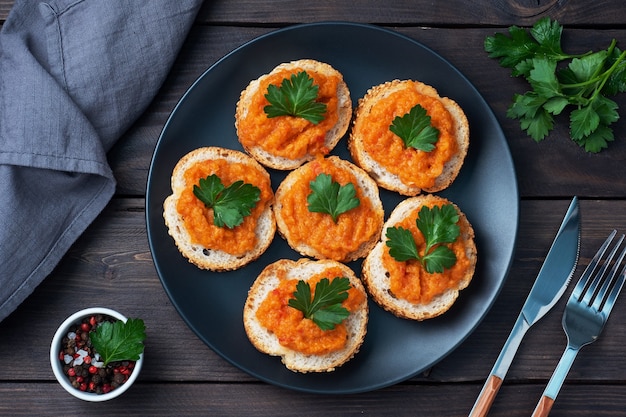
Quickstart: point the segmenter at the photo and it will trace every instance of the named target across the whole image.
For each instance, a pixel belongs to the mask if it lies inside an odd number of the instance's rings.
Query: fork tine
[[[622,251],[615,262],[610,272],[602,284],[596,295],[592,306],[599,311],[604,303],[605,301],[606,295],[612,286],[619,269],[622,261],[626,253],[626,248],[622,250]],[[625,235],[623,235],[615,249],[620,245]]]
[[[582,302],[590,306],[596,295],[596,291],[606,275],[605,275],[616,253],[624,238],[624,235],[622,235],[613,248],[604,263],[601,269],[595,276],[592,282],[589,286],[581,302]]]
[[[585,289],[590,278],[594,273],[598,265],[599,261],[604,254],[608,246],[616,234],[618,230],[613,230],[609,235],[605,241],[601,246],[588,265],[582,274],[577,284],[574,289],[570,298],[573,299],[579,300]]]
[[[621,291],[626,280],[626,264],[620,273],[620,274],[606,300],[602,308],[604,314],[608,315],[611,311],[620,292]]]

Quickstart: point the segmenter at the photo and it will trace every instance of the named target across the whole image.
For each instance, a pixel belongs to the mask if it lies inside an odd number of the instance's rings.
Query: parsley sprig
[[[317,212],[330,214],[336,224],[339,215],[359,206],[361,201],[356,196],[356,189],[352,183],[346,183],[344,186],[332,180],[332,175],[321,173],[314,180],[310,182],[310,188],[312,191],[307,198],[309,212]]]
[[[96,351],[102,359],[104,367],[111,362],[128,360],[133,361],[137,361],[144,349],[143,342],[146,336],[145,331],[145,325],[143,320],[130,318],[125,322],[119,320],[113,323],[105,321],[98,325],[94,331],[90,332],[90,339]]]
[[[194,185],[193,190],[194,195],[204,203],[206,207],[213,209],[214,217],[213,221],[216,226],[221,227],[225,226],[231,229],[243,223],[245,217],[250,215],[252,209],[260,199],[260,189],[253,185],[245,183],[240,180],[233,183],[227,187],[224,186],[220,178],[215,174],[211,174],[205,178],[201,178],[198,185]]]
[[[331,281],[327,278],[323,278],[316,284],[315,289],[314,296],[311,298],[311,289],[309,283],[300,279],[296,285],[296,290],[293,294],[293,298],[289,298],[288,305],[303,312],[305,318],[310,319],[322,330],[331,330],[349,316],[349,311],[340,304],[348,298],[348,290],[351,288],[349,279],[345,277],[336,277]]]
[[[283,116],[292,116],[304,118],[314,124],[317,124],[323,120],[327,108],[326,104],[316,101],[318,94],[319,86],[313,84],[313,78],[308,75],[305,71],[301,71],[296,74],[292,74],[290,78],[283,79],[280,87],[270,84],[268,87],[265,97],[270,104],[263,108],[268,118]]]
[[[453,205],[445,204],[440,207],[435,205],[432,209],[426,206],[421,208],[416,221],[417,227],[425,238],[425,248],[421,256],[410,230],[400,227],[391,227],[386,230],[386,244],[389,248],[390,255],[396,260],[400,262],[411,260],[416,260],[420,262],[428,273],[442,273],[445,268],[451,268],[456,262],[456,254],[444,244],[454,242],[460,234],[460,229],[458,225],[459,216]]]
[[[614,39],[606,50],[581,54],[569,54],[564,52],[561,45],[562,26],[556,21],[544,18],[537,21],[529,31],[515,26],[509,27],[509,36],[499,33],[486,38],[484,46],[490,57],[499,59],[500,66],[511,69],[512,76],[522,76],[528,81],[532,89],[524,94],[515,94],[512,103],[507,112],[507,117],[519,120],[521,128],[537,142],[547,137],[554,127],[554,117],[562,113],[568,106],[572,109],[569,116],[570,138],[588,152],[596,153],[608,147],[608,143],[615,139],[610,125],[619,119],[618,106],[610,97],[626,90],[626,53],[619,50]]]
[[[427,152],[433,151],[439,135],[439,130],[431,125],[431,117],[427,115],[426,109],[417,103],[408,113],[402,116],[396,116],[389,128],[391,131],[402,139],[406,147],[410,147]]]

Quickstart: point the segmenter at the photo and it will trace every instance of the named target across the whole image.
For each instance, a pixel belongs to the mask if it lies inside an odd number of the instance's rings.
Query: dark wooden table
[[[14,416],[107,415],[289,416],[368,415],[419,416],[464,416],[469,412],[518,314],[546,254],[571,197],[577,194],[581,200],[582,238],[578,276],[597,247],[612,228],[626,230],[625,120],[615,123],[616,141],[600,154],[586,154],[568,138],[566,124],[561,121],[549,139],[537,144],[521,132],[517,122],[506,118],[505,114],[513,93],[526,90],[523,80],[514,79],[482,50],[485,37],[512,25],[530,26],[540,17],[550,16],[565,25],[564,46],[571,52],[605,48],[614,37],[626,48],[626,11],[621,0],[571,1],[488,0],[406,1],[344,0],[302,1],[207,0],[170,74],[151,106],[108,155],[119,183],[115,198],[64,258],[58,267],[14,313],[0,323],[0,414]],[[226,53],[258,36],[293,23],[341,20],[375,24],[398,31],[430,47],[451,62],[477,87],[494,111],[506,135],[516,167],[520,193],[520,220],[517,244],[510,274],[492,309],[474,333],[452,353],[429,370],[405,382],[370,393],[350,395],[321,395],[300,393],[262,383],[226,362],[201,342],[183,322],[164,291],[155,270],[146,236],[144,200],[149,162],[161,130],[174,105],[196,78]],[[49,343],[58,324],[75,310],[94,305],[105,305],[133,317],[143,317],[147,324],[146,363],[135,387],[115,401],[97,404],[85,403],[68,395],[55,380],[48,361]],[[620,299],[600,340],[583,350],[576,361],[551,413],[555,416],[624,416],[626,405],[626,299]],[[530,415],[567,342],[560,325],[564,298],[549,315],[527,334],[489,415],[513,417]],[[6,19],[13,1],[0,0],[0,24]],[[626,97],[617,98],[618,105],[626,110]]]

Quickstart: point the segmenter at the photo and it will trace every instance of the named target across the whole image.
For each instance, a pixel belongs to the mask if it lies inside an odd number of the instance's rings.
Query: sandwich
[[[303,59],[280,64],[271,71],[250,82],[248,86],[241,92],[236,108],[235,125],[239,142],[247,152],[265,166],[280,170],[291,170],[316,157],[327,155],[337,144],[347,131],[352,115],[352,103],[349,90],[341,73],[328,64],[310,59]]]
[[[461,290],[465,289],[470,283],[474,275],[477,259],[477,253],[473,229],[467,218],[457,205],[442,197],[431,195],[421,195],[403,200],[391,213],[383,228],[381,239],[362,263],[362,279],[372,299],[384,309],[402,318],[420,321],[438,316],[449,310],[457,299]]]
[[[286,367],[295,372],[329,372],[344,364],[358,352],[364,340],[367,331],[368,313],[367,295],[360,281],[349,266],[330,260],[317,261],[303,258],[297,261],[282,259],[267,266],[255,280],[249,291],[244,307],[243,316],[245,331],[250,341],[260,352],[280,357]]]
[[[215,271],[221,271],[237,269],[260,257],[272,242],[276,229],[275,219],[272,208],[274,197],[268,172],[255,160],[243,152],[217,147],[204,147],[192,151],[181,158],[174,168],[171,178],[172,194],[165,199],[163,216],[170,235],[183,256],[200,268]]]
[[[336,156],[313,160],[290,172],[277,188],[274,209],[278,231],[291,247],[302,255],[318,259],[331,259],[342,262],[347,262],[362,258],[370,251],[377,242],[384,220],[384,212],[377,185],[366,173],[355,165]]]
[[[381,187],[408,196],[413,196],[423,193],[434,193],[447,188],[456,178],[464,162],[469,144],[469,128],[468,121],[461,107],[452,99],[440,96],[434,88],[418,81],[408,80],[395,80],[372,87],[360,100],[357,107],[348,143],[350,153],[354,162],[371,175]]]

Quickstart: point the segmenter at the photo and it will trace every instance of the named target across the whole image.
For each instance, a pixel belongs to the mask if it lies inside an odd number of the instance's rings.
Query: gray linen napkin
[[[105,154],[146,108],[163,82],[194,20],[202,0],[53,0],[45,2],[17,0],[0,32],[0,321],[10,314],[54,268],[69,248],[106,205],[114,194],[116,183]]]

